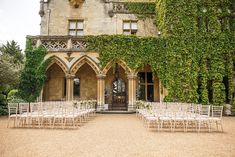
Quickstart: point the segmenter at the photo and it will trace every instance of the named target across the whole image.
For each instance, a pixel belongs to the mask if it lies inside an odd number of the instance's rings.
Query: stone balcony
[[[88,46],[87,42],[86,42],[84,37],[63,36],[42,36],[38,35],[40,36],[27,36],[28,39],[31,39],[34,47],[38,47],[38,46],[42,45],[46,48],[48,52],[62,52],[66,51],[67,52],[72,51],[76,51],[83,52],[87,50],[87,46]]]

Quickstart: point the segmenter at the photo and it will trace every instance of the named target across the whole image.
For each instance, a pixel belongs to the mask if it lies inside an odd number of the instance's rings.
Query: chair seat
[[[197,117],[196,120],[201,121],[206,121],[210,118],[202,117]]]
[[[11,114],[13,115],[10,115],[10,117],[17,117],[19,116],[15,114]]]
[[[21,117],[25,118],[30,117],[26,114],[22,114],[18,117]]]
[[[147,120],[158,120],[158,118],[153,116],[149,117],[146,117]]]
[[[161,117],[158,119],[163,120],[172,120],[172,118],[170,117]]]
[[[177,117],[173,119],[176,121],[182,121],[187,119],[184,117]]]
[[[214,117],[210,117],[209,120],[214,121],[220,121],[221,119],[222,118]]]

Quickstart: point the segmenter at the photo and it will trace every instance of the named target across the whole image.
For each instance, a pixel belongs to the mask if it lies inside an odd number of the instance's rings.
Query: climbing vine
[[[114,62],[118,59],[122,59],[133,69],[137,69],[145,64],[149,64],[160,79],[163,84],[168,91],[168,96],[164,99],[167,101],[178,101],[200,103],[206,104],[211,103],[217,105],[221,105],[227,101],[234,102],[232,94],[234,91],[232,80],[234,75],[234,62],[233,58],[235,49],[234,46],[234,18],[231,13],[234,8],[231,0],[219,0],[215,2],[211,0],[178,0],[177,3],[173,0],[158,0],[156,3],[156,23],[158,28],[161,32],[161,37],[142,37],[119,35],[112,35],[90,36],[86,37],[89,44],[89,49],[95,50],[100,52],[101,67],[107,64],[110,60]],[[138,3],[132,3],[130,9],[139,14],[143,13],[148,13],[152,11],[152,7],[147,9],[142,10],[145,6],[141,7]],[[224,86],[227,80],[227,88]]]
[[[133,13],[138,15],[139,18],[142,18],[151,17],[155,15],[155,3],[151,2],[127,2],[125,3],[129,11]]]
[[[46,49],[45,48],[41,46],[37,48],[33,48],[31,40],[28,39],[26,45],[25,56],[26,54],[26,60],[25,65],[20,77],[19,92],[20,97],[24,100],[28,102],[32,102],[35,101],[40,94],[42,88],[45,80],[46,78],[46,69],[50,62],[50,59],[46,60],[44,60],[44,58],[47,53]]]

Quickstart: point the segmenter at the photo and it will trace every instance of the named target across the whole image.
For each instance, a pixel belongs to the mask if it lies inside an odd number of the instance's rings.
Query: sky
[[[5,44],[6,42],[7,41],[14,40],[19,44],[21,49],[25,50],[25,46],[26,36],[29,35],[39,35],[40,33],[40,17],[38,13],[39,12],[40,4],[40,0],[0,0],[0,44]]]

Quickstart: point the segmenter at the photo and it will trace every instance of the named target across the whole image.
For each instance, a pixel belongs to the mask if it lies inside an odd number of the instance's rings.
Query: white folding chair
[[[208,127],[208,131],[210,131],[210,123],[209,119],[210,115],[210,105],[199,105],[199,113],[196,117],[197,124],[198,128],[197,127],[199,133],[201,131],[201,127],[203,126]]]
[[[67,127],[65,126],[67,125],[68,127],[71,123],[73,127],[75,130],[76,125],[75,122],[76,118],[75,109],[73,105],[73,102],[66,102],[65,105],[66,103],[65,109],[66,107],[64,115],[64,119],[63,128]]]
[[[10,120],[13,119],[14,120],[14,128],[16,125],[15,124],[17,124],[18,116],[18,103],[8,103],[8,120],[7,129],[9,126]]]
[[[42,113],[43,117],[42,115],[42,120],[41,124],[45,127],[47,127],[51,128],[52,126],[52,125],[54,118],[53,109],[54,111],[55,102],[43,102],[42,105]]]
[[[29,117],[30,119],[30,123],[32,127],[37,126],[40,128],[41,126],[41,122],[43,117],[42,113],[41,104],[39,103],[30,103],[30,112]]]
[[[28,124],[29,116],[29,103],[19,103],[19,125],[23,126],[22,127]]]
[[[218,125],[220,125],[222,133],[223,131],[222,118],[223,110],[223,106],[212,106],[212,117],[209,118],[211,124],[209,125],[214,124],[216,124],[217,131],[219,131],[219,129]]]

